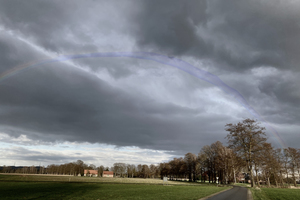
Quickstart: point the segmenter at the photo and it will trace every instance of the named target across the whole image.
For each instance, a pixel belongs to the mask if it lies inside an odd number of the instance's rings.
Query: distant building
[[[247,174],[243,172],[239,172],[236,176],[237,182],[242,183],[240,182],[244,182],[248,180],[247,178]]]
[[[113,177],[113,171],[103,171],[102,177]]]
[[[98,170],[93,170],[85,169],[84,172],[84,176],[88,176],[93,177],[91,176],[96,177],[98,176]]]

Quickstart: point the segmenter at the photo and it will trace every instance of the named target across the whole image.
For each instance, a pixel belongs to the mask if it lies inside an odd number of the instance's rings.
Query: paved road
[[[247,200],[247,188],[236,186],[234,186],[234,188],[227,191],[219,194],[207,199],[208,200]]]

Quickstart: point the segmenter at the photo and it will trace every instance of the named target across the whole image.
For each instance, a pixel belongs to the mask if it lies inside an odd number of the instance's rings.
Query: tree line
[[[260,126],[256,120],[246,119],[236,124],[226,124],[225,129],[228,133],[226,138],[229,145],[225,146],[219,141],[203,147],[198,154],[188,153],[182,158],[176,158],[166,163],[159,163],[162,167],[161,176],[167,176],[171,179],[180,180],[183,178],[192,181],[206,181],[215,183],[218,181],[223,184],[227,184],[231,182],[235,182],[245,181],[250,182],[252,187],[264,184],[268,186],[274,185],[277,187],[285,187],[292,184],[296,187],[300,177],[300,149],[290,147],[281,149],[279,148],[275,149],[267,140],[265,132],[265,128]]]
[[[102,171],[113,171],[115,177],[142,178],[160,178],[167,177],[171,180],[191,181],[195,181],[226,184],[240,182],[251,182],[252,187],[263,184],[269,186],[274,185],[278,187],[285,187],[291,184],[295,186],[299,180],[300,170],[300,149],[290,147],[281,149],[279,148],[275,149],[267,140],[264,130],[257,121],[252,119],[246,119],[236,124],[226,124],[225,129],[228,133],[226,137],[228,146],[224,146],[219,140],[209,145],[203,146],[198,154],[188,153],[183,156],[185,157],[174,158],[168,162],[148,165],[144,164],[138,164],[138,165],[122,163],[115,163],[110,167],[105,167],[102,165],[98,167],[92,164],[88,165],[80,160],[74,162],[58,165],[53,164],[46,167],[30,167],[15,169],[3,166],[0,170],[5,173],[13,172],[18,173],[58,174],[65,175],[83,175],[85,169],[98,170],[98,176],[102,176]]]

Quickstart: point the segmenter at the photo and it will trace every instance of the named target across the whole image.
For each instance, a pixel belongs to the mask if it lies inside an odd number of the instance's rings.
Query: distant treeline
[[[227,124],[225,130],[229,132],[227,136],[228,143],[227,147],[218,141],[209,145],[203,146],[198,155],[191,153],[187,153],[184,157],[176,158],[168,162],[148,165],[144,164],[137,165],[122,163],[115,163],[110,167],[101,166],[97,167],[93,164],[89,165],[80,160],[70,163],[59,165],[49,165],[46,167],[7,167],[3,166],[0,170],[3,173],[24,173],[47,174],[74,175],[74,176],[83,175],[85,169],[98,170],[98,176],[101,177],[103,171],[113,171],[115,177],[142,178],[159,178],[168,177],[172,180],[178,180],[197,181],[227,184],[231,182],[250,182],[253,187],[256,183],[259,187],[262,184],[269,186],[274,185],[278,187],[285,187],[291,184],[296,185],[300,175],[300,149],[293,148],[289,147],[284,149],[274,149],[271,144],[266,142],[264,127],[260,127],[256,120],[246,119],[236,124]]]

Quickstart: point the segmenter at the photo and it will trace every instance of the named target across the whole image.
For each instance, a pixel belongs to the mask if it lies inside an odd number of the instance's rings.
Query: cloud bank
[[[219,140],[225,142],[226,133],[224,127],[226,123],[234,123],[253,116],[231,96],[213,85],[172,67],[148,60],[142,60],[131,58],[85,58],[56,63],[51,63],[28,69],[7,78],[7,73],[14,73],[14,69],[34,62],[64,55],[84,54],[94,52],[150,52],[165,55],[171,58],[183,60],[198,68],[216,75],[227,85],[239,92],[256,111],[277,130],[288,146],[296,147],[299,141],[299,109],[300,95],[299,68],[300,36],[299,12],[300,4],[295,1],[236,1],[232,0],[224,2],[216,1],[108,1],[33,1],[0,1],[0,8],[0,98],[0,132],[14,138],[18,138],[22,135],[41,144],[49,142],[88,143],[92,145],[108,145],[165,151],[172,155],[182,155],[188,152],[197,153],[202,146]],[[268,139],[275,145],[277,140],[267,128]],[[10,144],[17,148],[29,148],[16,142]]]

